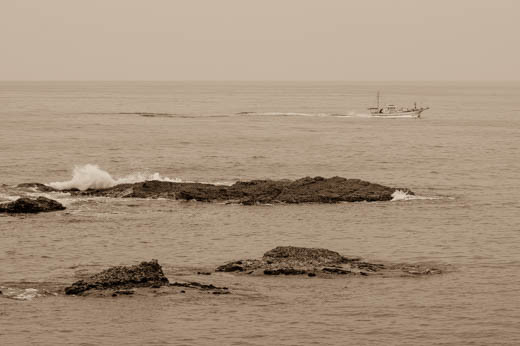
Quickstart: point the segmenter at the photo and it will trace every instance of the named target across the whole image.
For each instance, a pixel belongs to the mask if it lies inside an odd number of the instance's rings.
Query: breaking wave
[[[430,200],[439,199],[439,197],[428,197],[422,196],[412,195],[405,191],[400,190],[396,190],[392,195],[392,200],[390,201],[399,201],[420,200]]]
[[[25,289],[21,288],[8,288],[1,286],[2,291],[2,295],[6,298],[17,300],[31,300],[35,298],[40,297],[41,295],[37,289],[33,288],[29,288]]]
[[[91,164],[87,164],[82,166],[76,166],[73,171],[73,176],[71,180],[60,182],[54,182],[47,184],[55,189],[62,190],[71,189],[75,188],[80,190],[109,188],[119,184],[131,183],[135,183],[150,180],[154,180],[174,182],[180,182],[183,180],[177,179],[173,179],[161,176],[159,173],[153,173],[151,174],[138,172],[127,176],[115,179],[107,172],[103,170],[96,165]]]

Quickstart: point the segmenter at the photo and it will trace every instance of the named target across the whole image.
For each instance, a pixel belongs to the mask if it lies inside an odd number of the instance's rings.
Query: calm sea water
[[[412,83],[134,82],[0,82],[0,202],[31,193],[14,187],[24,182],[83,184],[92,185],[154,178],[226,183],[242,179],[339,175],[413,189],[421,199],[356,204],[247,206],[152,200],[112,199],[80,199],[57,193],[49,195],[69,207],[65,212],[25,216],[0,216],[0,344],[160,344],[299,345],[303,344],[378,345],[519,345],[520,337],[520,83],[416,82]],[[222,274],[200,277],[189,274],[233,259],[258,257],[277,245],[323,247],[372,261],[405,262],[430,262],[450,268],[445,275],[421,278],[344,278],[335,280],[303,278],[248,278]],[[76,280],[78,273],[99,271],[111,265],[131,264],[157,257],[170,280],[189,280],[228,285],[234,294],[223,296],[175,295],[105,299],[46,294]],[[376,91],[381,89],[385,102],[408,105],[415,101],[432,108],[419,119],[379,119],[367,117],[365,109],[374,103]]]

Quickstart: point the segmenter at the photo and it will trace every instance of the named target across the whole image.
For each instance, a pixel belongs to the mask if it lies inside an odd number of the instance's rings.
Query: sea
[[[520,82],[106,82],[0,82],[0,202],[9,202],[21,196],[47,196],[67,206],[65,211],[22,216],[0,215],[0,345],[458,345],[520,345]],[[16,185],[33,181],[60,188],[97,188],[147,180],[187,181],[226,184],[253,179],[295,179],[308,176],[357,178],[384,185],[411,189],[416,195],[396,194],[393,201],[368,203],[243,205],[148,199],[75,197],[62,192],[43,193]],[[328,278],[240,276],[232,273],[195,274],[233,260],[260,257],[265,251],[284,245],[324,248],[376,263],[427,263],[444,268],[444,274],[418,277],[352,277]],[[229,286],[231,295],[177,294],[99,298],[63,295],[63,288],[85,273],[96,273],[111,266],[135,264],[157,258],[170,281],[193,281]],[[414,104],[431,107],[419,118],[371,118],[366,108],[375,105],[378,90],[384,103],[409,106]]]

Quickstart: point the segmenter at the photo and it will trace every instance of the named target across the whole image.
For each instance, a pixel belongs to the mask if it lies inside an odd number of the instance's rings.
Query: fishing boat
[[[372,116],[381,117],[397,117],[416,118],[420,118],[422,112],[429,109],[429,107],[420,107],[418,108],[416,102],[413,108],[400,107],[390,104],[384,106],[380,106],[380,94],[381,93],[377,92],[377,106],[368,108]]]

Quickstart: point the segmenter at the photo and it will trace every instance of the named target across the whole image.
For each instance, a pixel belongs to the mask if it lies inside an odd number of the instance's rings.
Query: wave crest
[[[90,164],[86,164],[86,165],[74,167],[72,179],[67,181],[49,183],[48,185],[56,189],[61,190],[71,189],[75,188],[80,190],[109,188],[120,184],[131,183],[135,183],[150,180],[155,180],[175,182],[181,182],[181,179],[173,179],[161,176],[159,173],[148,174],[139,172],[121,178],[115,179],[107,172],[103,170],[96,165]]]

